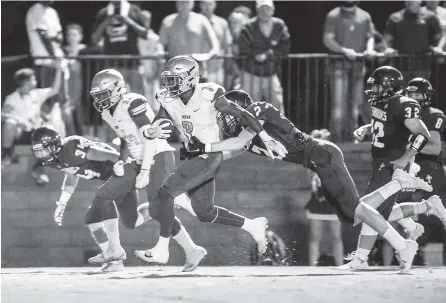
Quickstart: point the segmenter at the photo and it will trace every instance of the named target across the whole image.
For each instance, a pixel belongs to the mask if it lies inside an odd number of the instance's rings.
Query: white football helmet
[[[188,56],[177,56],[170,59],[165,65],[164,70],[161,74],[160,78],[161,82],[161,88],[166,90],[171,98],[182,94],[194,88],[199,82],[200,77],[199,74],[199,67],[197,62],[192,58]]]
[[[109,109],[120,101],[123,95],[127,93],[127,87],[122,74],[117,71],[113,69],[106,69],[97,73],[93,78],[91,85],[90,95],[92,96],[93,100],[93,105],[99,112],[103,112],[103,110]]]

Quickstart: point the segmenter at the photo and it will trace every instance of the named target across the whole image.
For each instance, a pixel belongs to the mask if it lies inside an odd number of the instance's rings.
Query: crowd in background
[[[212,81],[222,85],[228,90],[240,88],[249,92],[255,100],[270,102],[285,114],[280,60],[290,53],[290,36],[294,33],[279,16],[274,16],[274,2],[270,0],[255,0],[255,11],[244,5],[237,6],[226,19],[214,14],[218,1],[199,1],[199,13],[194,12],[194,1],[176,1],[177,12],[165,17],[158,33],[151,29],[152,14],[127,0],[110,2],[98,12],[91,33],[85,33],[80,24],[70,24],[62,28],[58,13],[51,5],[53,1],[39,1],[27,11],[26,20],[30,54],[33,59],[33,69],[20,69],[14,76],[18,89],[6,98],[2,111],[2,162],[17,162],[18,158],[14,151],[14,141],[22,135],[45,123],[52,123],[62,135],[76,135],[98,136],[103,140],[109,142],[114,138],[112,130],[105,128],[100,135],[94,132],[90,122],[92,115],[88,110],[85,92],[89,90],[88,74],[96,71],[87,70],[86,63],[75,56],[101,54],[121,57],[126,55],[147,56],[152,59],[104,60],[100,68],[112,67],[121,72],[128,83],[130,91],[144,95],[156,114],[158,107],[153,97],[159,88],[158,78],[166,59],[178,55],[190,55],[199,63],[202,81]],[[439,5],[440,1],[406,1],[400,10],[390,15],[383,33],[376,32],[371,14],[359,7],[358,1],[345,1],[327,14],[324,27],[323,42],[329,53],[342,55],[338,59],[329,61],[328,67],[331,92],[330,130],[333,141],[353,141],[352,134],[360,122],[367,123],[370,118],[370,109],[364,99],[364,87],[366,68],[365,57],[371,58],[398,54],[423,55],[415,58],[402,59],[395,63],[404,75],[405,81],[421,76],[429,79],[431,75],[431,60],[424,56],[429,53],[438,56],[435,63],[442,69],[446,68],[444,57],[446,49],[446,9]],[[312,263],[319,258],[318,249],[321,225],[315,221],[312,237]],[[340,236],[335,239],[336,263],[341,263],[342,243]],[[34,176],[42,178],[43,173],[37,165],[33,171]],[[336,226],[332,231],[333,235],[339,235],[340,227]],[[243,60],[233,59],[239,55]]]

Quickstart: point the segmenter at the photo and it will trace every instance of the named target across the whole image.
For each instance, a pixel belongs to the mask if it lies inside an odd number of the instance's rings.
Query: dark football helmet
[[[415,100],[419,103],[421,107],[426,107],[430,106],[432,96],[434,92],[432,85],[429,81],[420,77],[418,77],[411,80],[408,84],[404,91],[404,95]]]
[[[372,103],[372,105],[377,103],[386,102],[388,98],[394,95],[402,89],[403,81],[403,77],[400,71],[393,67],[389,66],[383,66],[376,69],[371,76],[367,79],[368,90],[365,91],[366,96],[368,97],[368,102]]]
[[[34,155],[41,163],[45,164],[49,164],[57,159],[61,149],[62,145],[60,136],[55,129],[50,126],[45,126],[37,129],[33,132],[31,140],[32,146],[32,151]]]
[[[218,113],[217,118],[223,123],[222,128],[223,133],[225,138],[236,137],[243,129],[240,119],[227,114],[222,113]],[[226,93],[225,98],[235,103],[241,107],[245,109],[254,102],[248,93],[242,90],[233,90]]]

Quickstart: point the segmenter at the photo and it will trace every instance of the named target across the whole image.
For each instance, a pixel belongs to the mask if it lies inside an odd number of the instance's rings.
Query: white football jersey
[[[112,115],[109,110],[104,110],[101,114],[103,120],[107,122],[117,135],[117,136],[126,141],[128,147],[131,155],[139,164],[142,163],[144,143],[145,138],[141,138],[140,130],[133,120],[131,113],[134,114],[143,113],[148,117],[150,121],[153,121],[155,115],[149,106],[145,97],[141,95],[132,93],[129,93],[124,95],[117,105]],[[154,155],[166,151],[174,151],[175,149],[168,144],[166,140],[162,139],[153,139],[158,141],[157,148]],[[131,106],[134,101],[133,105],[138,104],[138,106]]]
[[[167,112],[175,125],[181,133],[182,141],[189,141],[193,135],[203,143],[212,143],[220,141],[220,128],[217,119],[218,112],[214,106],[214,101],[225,92],[224,87],[212,82],[207,83],[199,83],[195,88],[193,95],[187,104],[184,104],[179,97],[168,97],[165,90],[159,91],[156,95],[156,99]]]

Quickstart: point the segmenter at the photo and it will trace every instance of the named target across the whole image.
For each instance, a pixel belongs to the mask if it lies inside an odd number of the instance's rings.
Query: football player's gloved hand
[[[287,150],[283,145],[283,144],[269,136],[265,131],[263,131],[258,134],[261,139],[264,143],[269,153],[269,156],[273,159],[275,158],[274,153],[274,152],[278,154],[279,155],[279,159],[283,158],[287,155],[288,151]]]
[[[124,174],[124,161],[122,160],[120,160],[116,162],[113,167],[114,174],[119,177],[122,177]]]
[[[189,141],[187,149],[191,152],[199,152],[200,154],[204,154],[205,152],[205,144],[202,143],[199,139],[194,136],[192,137],[191,137],[190,141]]]
[[[135,186],[137,189],[141,189],[145,187],[149,184],[150,178],[150,170],[146,169],[141,169],[141,170],[136,179],[136,183]]]
[[[54,215],[53,215],[55,223],[59,226],[62,226],[62,223],[65,210],[66,206],[66,204],[62,203],[61,204],[58,200],[56,203],[57,206],[54,212]]]
[[[353,134],[356,140],[357,139],[358,141],[362,141],[364,138],[366,134],[365,129],[362,127],[360,127],[354,131]]]
[[[171,123],[167,122],[166,119],[160,119],[156,121],[146,129],[144,131],[144,135],[148,138],[152,138],[167,139],[171,136],[172,132],[172,129],[168,129],[171,125]]]

